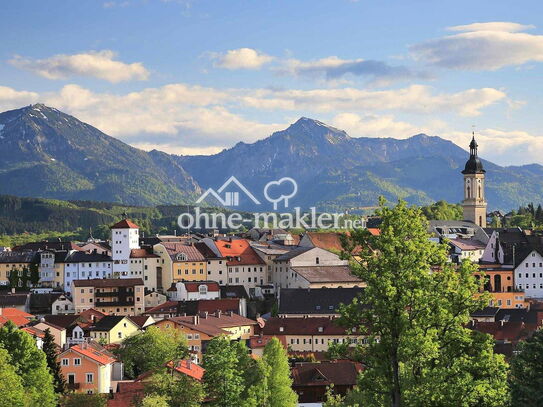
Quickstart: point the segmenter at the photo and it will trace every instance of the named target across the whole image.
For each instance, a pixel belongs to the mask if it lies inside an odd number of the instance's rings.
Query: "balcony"
[[[80,387],[80,383],[67,383],[67,386],[68,390],[78,390]]]
[[[106,302],[100,301],[96,301],[95,304],[97,306],[101,306],[105,307],[110,306],[134,306],[134,302],[124,301],[112,301]]]
[[[117,292],[96,292],[95,295],[97,297],[117,297],[119,294],[119,292],[115,291]]]

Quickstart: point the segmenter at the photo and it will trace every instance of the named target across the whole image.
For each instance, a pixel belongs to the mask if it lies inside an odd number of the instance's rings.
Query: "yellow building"
[[[127,278],[125,279],[100,279],[74,280],[72,283],[72,293],[74,306],[76,314],[91,308],[110,315],[139,315],[145,311],[144,299],[145,295],[144,281],[140,278]]]
[[[94,340],[100,343],[115,344],[120,343],[127,338],[136,334],[140,333],[140,327],[128,317],[124,316],[109,316],[109,315],[100,319],[90,330],[90,337]]]
[[[326,352],[331,343],[348,344],[352,346],[368,343],[365,336],[355,333],[348,334],[345,329],[338,325],[333,318],[320,317],[304,318],[283,318],[276,317],[267,320],[265,325],[260,332],[264,337],[275,336],[292,351],[297,352]]]
[[[19,270],[19,276],[22,277],[23,270],[29,270],[31,264],[38,264],[39,260],[39,255],[35,251],[27,252],[0,252],[0,285],[9,285],[9,276],[12,270]],[[20,282],[21,287],[22,282]]]
[[[166,242],[161,244],[164,248],[170,257],[171,261],[172,282],[187,281],[205,281],[207,278],[207,260],[197,248],[192,244],[188,242],[184,243],[170,243]]]
[[[198,363],[202,361],[202,351],[208,341],[217,336],[224,335],[233,340],[248,340],[254,333],[257,322],[253,320],[243,317],[230,311],[225,313],[218,311],[214,313],[209,313],[205,312],[195,316],[174,317],[165,319],[156,323],[156,326],[162,329],[169,329],[173,328],[179,330],[186,335],[189,347],[193,355],[193,360]]]

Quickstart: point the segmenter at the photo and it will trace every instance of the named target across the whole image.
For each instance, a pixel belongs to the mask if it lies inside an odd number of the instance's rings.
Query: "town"
[[[370,340],[365,332],[344,329],[338,322],[342,305],[348,305],[365,291],[366,283],[351,268],[360,260],[355,247],[346,258],[344,237],[350,232],[306,231],[300,234],[280,229],[255,228],[234,234],[222,234],[217,232],[143,236],[138,225],[126,217],[111,226],[110,239],[103,241],[89,236],[88,241],[45,241],[0,248],[0,325],[9,331],[18,330],[31,336],[40,350],[51,341],[67,394],[103,394],[109,407],[139,405],[134,400],[143,400],[154,370],[142,371],[127,352],[138,338],[174,330],[186,348],[182,358],[160,361],[166,372],[191,380],[195,385],[205,385],[206,374],[204,368],[207,352],[213,352],[217,340],[243,344],[247,356],[256,360],[266,357],[267,348],[278,342],[288,358],[291,388],[299,403],[325,403],[331,388],[336,395],[344,396],[357,385],[357,377],[364,368],[364,360],[351,357],[348,350],[366,346]],[[472,312],[466,327],[492,336],[495,352],[509,359],[516,353],[517,345],[533,335],[543,325],[543,236],[537,231],[518,228],[489,227],[485,189],[485,172],[474,136],[463,172],[464,198],[462,202],[465,220],[432,220],[427,224],[428,241],[448,244],[448,261],[455,266],[467,261],[479,265],[474,274],[489,297],[486,306]],[[375,239],[381,238],[380,217],[369,217],[365,233]],[[195,403],[213,401],[213,395],[201,396]]]

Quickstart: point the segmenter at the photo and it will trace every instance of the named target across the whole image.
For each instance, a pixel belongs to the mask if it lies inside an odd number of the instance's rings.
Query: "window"
[[[65,358],[63,358],[62,361],[62,366],[69,366],[69,359]]]
[[[81,359],[79,358],[75,358],[74,361],[74,366],[78,366],[81,365]]]
[[[87,373],[86,376],[86,383],[93,383],[93,374],[91,373]]]

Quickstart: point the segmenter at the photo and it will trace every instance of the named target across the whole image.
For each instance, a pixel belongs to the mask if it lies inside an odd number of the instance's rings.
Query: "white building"
[[[130,257],[132,249],[140,249],[139,242],[139,226],[127,219],[125,219],[112,226],[112,236],[111,240],[113,265],[113,277],[118,278],[130,278]]]
[[[72,287],[72,281],[76,280],[80,280],[100,278],[112,278],[112,258],[104,254],[94,253],[87,253],[78,251],[74,251],[65,259],[64,276],[64,291],[70,294]]]
[[[212,239],[206,238],[194,245],[204,257],[207,262],[206,268],[207,272],[207,281],[215,281],[219,283],[219,285],[225,285],[227,282],[227,273],[226,258],[223,257]]]
[[[75,312],[73,301],[69,297],[65,295],[60,295],[52,304],[52,315],[67,314],[74,314]]]
[[[525,257],[520,261],[515,269],[515,273],[514,275],[516,288],[525,292],[525,298],[543,298],[543,257],[539,251],[534,249]]]
[[[187,282],[178,282],[168,290],[169,300],[176,301],[206,300],[220,299],[220,288],[218,283],[213,281],[197,281],[191,282],[185,281]]]
[[[358,279],[347,278],[346,268],[348,268],[348,261],[340,259],[338,255],[318,247],[300,247],[275,258],[272,274],[272,282],[276,287],[287,288],[295,288],[346,287],[353,287],[360,284]]]

